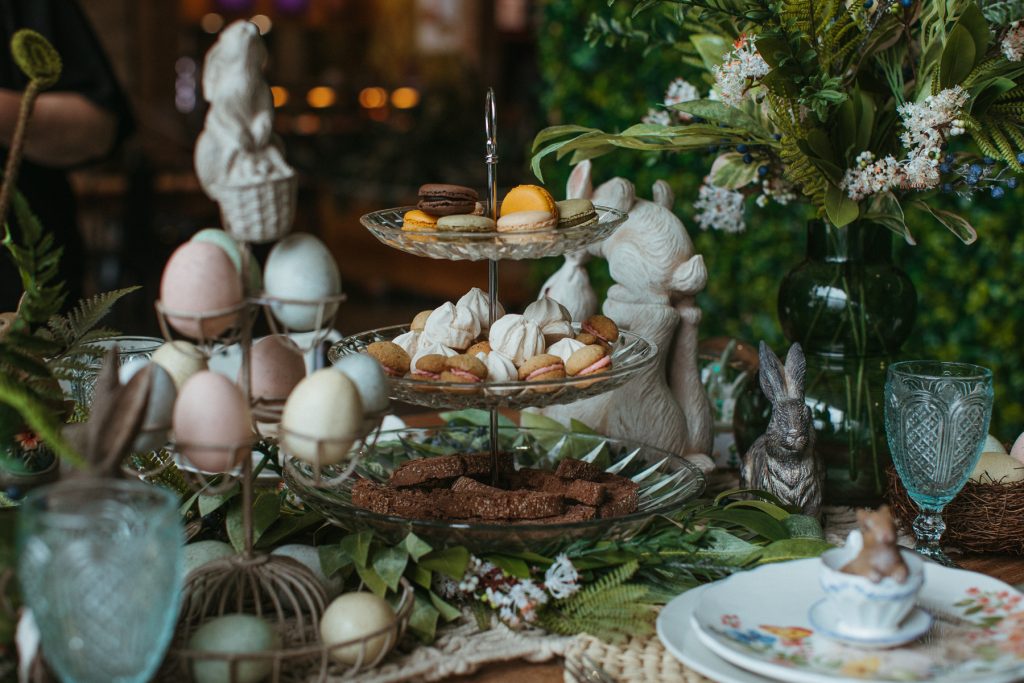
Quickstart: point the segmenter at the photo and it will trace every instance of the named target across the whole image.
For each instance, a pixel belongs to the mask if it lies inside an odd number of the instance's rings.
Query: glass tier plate
[[[612,347],[612,368],[604,372],[579,378],[570,377],[543,382],[527,382],[523,381],[466,383],[427,381],[408,378],[388,378],[390,399],[436,409],[478,408],[482,409],[539,407],[570,403],[605,393],[622,385],[655,362],[657,354],[656,346],[635,334],[620,330],[620,337]],[[369,344],[379,341],[389,341],[409,330],[407,325],[399,325],[368,331],[344,338],[332,346],[328,352],[328,360],[333,363],[344,355],[362,352]],[[578,332],[579,325],[573,323]]]
[[[361,223],[382,243],[414,255],[445,260],[515,260],[544,258],[577,251],[606,238],[625,221],[628,214],[612,208],[595,206],[599,219],[596,225],[524,232],[451,232],[402,230],[404,213],[417,207],[407,206],[380,210],[361,216]]]
[[[314,478],[310,467],[296,460],[292,463],[302,476],[291,475],[291,465],[285,469],[285,481],[304,503],[341,528],[352,532],[370,529],[396,544],[411,531],[432,544],[462,545],[475,552],[529,550],[543,554],[555,553],[579,539],[623,540],[635,535],[651,518],[675,512],[704,491],[705,479],[701,471],[678,455],[635,442],[596,435],[511,426],[499,428],[499,450],[513,453],[516,468],[531,467],[553,470],[559,460],[570,457],[593,462],[607,472],[629,477],[639,484],[639,511],[626,516],[558,524],[493,522],[489,523],[437,520],[413,520],[371,512],[351,505],[351,491],[357,477],[348,478],[327,488],[311,484]],[[488,452],[490,440],[488,427],[445,426],[432,428],[411,428],[382,432],[375,443],[362,447],[355,475],[379,482],[386,481],[392,471],[407,460],[446,454]],[[328,480],[333,475],[329,466],[323,473]]]

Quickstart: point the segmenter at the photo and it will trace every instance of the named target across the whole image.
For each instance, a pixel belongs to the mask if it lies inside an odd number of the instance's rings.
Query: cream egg
[[[258,616],[247,614],[230,614],[211,619],[200,626],[188,640],[189,649],[204,652],[231,654],[245,654],[280,649],[281,638],[271,624]],[[273,662],[271,658],[261,658],[243,659],[235,665],[225,659],[196,659],[191,667],[195,683],[256,683],[268,677],[272,670]]]
[[[306,377],[296,386],[285,403],[281,421],[280,445],[284,452],[311,464],[328,465],[336,464],[346,459],[353,443],[360,435],[363,418],[363,409],[356,386],[345,374],[332,368],[324,368]]]
[[[1010,454],[1015,460],[1024,464],[1024,433],[1022,433],[1011,447]]]
[[[188,342],[179,340],[178,341],[166,342],[155,351],[150,360],[164,369],[171,377],[178,392],[192,375],[208,368],[207,360],[197,347]]]
[[[210,371],[201,371],[190,378],[181,389],[173,412],[173,426],[175,438],[180,452],[194,466],[207,472],[222,472],[230,470],[240,462],[241,458],[249,456],[254,437],[249,406],[239,387],[223,376]]]
[[[242,284],[237,270],[224,250],[213,244],[192,240],[178,247],[167,262],[162,275],[160,287],[160,296],[168,323],[181,334],[197,339],[213,339],[235,325],[238,319],[238,312],[223,314],[199,320],[189,315],[210,314],[240,305],[243,300]]]
[[[224,230],[217,228],[207,228],[199,231],[192,237],[191,241],[207,242],[215,245],[224,250],[234,265],[237,272],[241,273],[243,261],[242,250],[236,241]],[[248,259],[246,290],[254,294],[260,292],[262,288],[262,277],[258,261],[250,255]]]
[[[150,384],[146,409],[139,432],[131,448],[133,452],[149,452],[159,450],[165,446],[172,422],[173,410],[177,396],[177,392],[172,376],[158,364],[145,359],[134,359],[119,367],[119,380],[126,385],[142,372],[148,372],[150,376]]]
[[[354,384],[358,392],[363,409],[367,415],[374,415],[384,412],[389,406],[389,400],[387,394],[387,382],[380,364],[373,358],[365,354],[349,354],[341,357],[334,363],[333,368],[345,374]]]
[[[306,367],[302,352],[292,340],[282,335],[271,335],[261,339],[252,346],[250,360],[250,393],[253,399],[276,400],[284,400],[294,388],[306,375]],[[242,375],[240,369],[238,377],[240,382]]]
[[[295,233],[283,239],[275,245],[268,256],[264,270],[264,292],[272,297],[302,301],[312,301],[341,294],[341,280],[336,262],[327,247],[315,236],[305,233]],[[321,305],[313,304],[274,302],[271,306],[271,311],[275,318],[292,330],[305,331],[315,329]],[[334,302],[324,306],[321,326],[331,326],[339,303]]]
[[[320,623],[321,640],[329,650],[329,655],[338,663],[350,665],[355,663],[362,657],[363,662],[372,661],[382,654],[390,635],[386,632],[366,642],[364,655],[363,645],[359,643],[344,647],[331,648],[331,645],[365,637],[394,623],[394,612],[387,602],[373,593],[365,592],[351,592],[340,596],[333,600],[325,611]]]
[[[1024,464],[1004,453],[988,452],[981,455],[975,468],[970,477],[970,481],[978,483],[990,483],[994,482],[1011,483],[1024,481]]]

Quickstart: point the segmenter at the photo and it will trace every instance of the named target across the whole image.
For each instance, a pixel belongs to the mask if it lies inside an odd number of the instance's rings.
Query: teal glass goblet
[[[888,442],[896,470],[909,495],[921,511],[913,523],[918,552],[947,566],[957,566],[941,549],[940,540],[945,528],[941,512],[963,487],[978,462],[988,433],[993,399],[992,374],[989,369],[971,364],[935,361],[905,361],[892,364],[888,369],[885,390],[885,425]]]
[[[18,514],[18,574],[26,605],[31,609],[39,630],[43,655],[63,683],[142,683],[150,680],[163,658],[173,632],[179,606],[184,575],[184,537],[176,496],[164,489],[137,481],[98,479],[76,479],[33,490],[25,498]]]

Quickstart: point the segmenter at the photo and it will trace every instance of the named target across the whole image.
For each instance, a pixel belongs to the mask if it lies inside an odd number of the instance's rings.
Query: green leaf
[[[278,496],[272,493],[262,493],[254,500],[252,512],[253,538],[254,543],[258,541],[262,535],[278,517],[280,512],[280,500]],[[230,542],[237,552],[242,552],[245,547],[245,534],[243,526],[242,502],[239,498],[229,508],[226,520],[226,529]]]
[[[597,435],[596,431],[582,422],[574,418],[570,418],[570,429],[573,434]]]
[[[344,537],[340,542],[340,546],[353,560],[359,566],[366,566],[373,535],[373,531],[363,531]]]
[[[960,216],[951,212],[933,208],[923,201],[918,200],[914,202],[915,206],[927,212],[931,215],[945,227],[955,234],[964,244],[973,244],[977,239],[977,231],[967,220]]]
[[[943,88],[951,87],[962,82],[974,67],[976,56],[978,52],[970,32],[963,26],[958,24],[950,31],[943,49],[940,62],[940,83]]]
[[[828,183],[825,195],[825,208],[827,216],[834,227],[842,227],[851,223],[857,219],[859,214],[859,204],[854,201],[841,189],[832,183]]]
[[[419,566],[432,571],[438,572],[456,581],[461,581],[468,565],[470,554],[466,547],[456,546],[440,550],[436,550],[421,558],[418,562]]]
[[[780,562],[811,557],[817,557],[834,546],[823,540],[806,538],[794,538],[772,542],[763,548],[758,559],[758,563]]]
[[[530,578],[530,570],[528,564],[519,558],[502,555],[488,555],[486,559],[497,566],[508,575],[523,579]]]
[[[384,580],[375,572],[373,568],[356,564],[355,569],[363,584],[372,592],[382,598],[387,594],[388,586]]]
[[[538,413],[527,411],[520,412],[520,425],[524,428],[534,430],[538,429],[565,432],[566,428],[563,424],[556,420]]]
[[[461,612],[456,608],[445,601],[431,590],[429,596],[431,603],[439,612],[441,617],[447,622],[451,622],[461,617]]]
[[[760,547],[737,537],[722,529],[711,528],[705,536],[702,546],[697,552],[697,556],[702,560],[718,564],[724,564],[732,566],[741,566],[745,564],[759,551]]]
[[[745,163],[741,154],[733,152],[719,155],[713,163],[709,175],[712,184],[718,187],[733,190],[739,189],[755,181],[758,177],[757,164]]]
[[[976,2],[964,3],[964,8],[957,20],[957,25],[962,27],[970,34],[975,51],[975,55],[972,67],[977,65],[984,59],[991,36],[988,23],[981,9]]]
[[[455,425],[490,426],[490,411],[479,409],[464,409],[466,410],[443,412],[438,415],[447,423]],[[507,417],[499,413],[498,418],[499,427],[513,428],[517,425]]]
[[[717,124],[736,129],[747,131],[751,134],[767,137],[763,128],[760,123],[747,113],[737,108],[716,100],[701,99],[678,103],[669,108],[690,114],[696,117],[700,117]]]
[[[318,551],[322,570],[327,577],[331,577],[337,572],[347,567],[354,565],[353,559],[349,553],[340,547],[340,544],[319,546]]]
[[[205,516],[215,511],[234,498],[239,492],[239,488],[237,484],[222,494],[212,495],[200,495],[198,499],[198,504],[200,515]]]
[[[409,556],[404,547],[384,547],[375,553],[372,562],[372,567],[377,576],[394,592],[398,589],[399,581],[407,566]]]
[[[410,617],[409,628],[421,642],[429,643],[434,641],[436,634],[436,627],[440,612],[431,602],[417,591],[414,598],[414,603]]]
[[[695,34],[690,37],[690,41],[696,50],[704,64],[706,69],[710,72],[713,67],[720,66],[724,59],[725,55],[731,51],[732,46],[724,36],[713,34]]]
[[[280,517],[261,537],[256,545],[258,549],[272,548],[291,536],[324,521],[323,516],[314,511],[308,511],[302,514],[291,514]]]
[[[764,490],[753,488],[742,488],[738,487],[721,492],[714,498],[713,504],[718,507],[724,500],[733,496],[742,495],[750,495],[759,500],[763,500],[774,504],[782,508],[786,508],[786,504],[779,498],[770,492]]]
[[[423,588],[430,589],[432,584],[432,572],[418,565],[414,564],[408,568],[409,579],[414,583],[423,587]]]
[[[767,514],[777,520],[784,521],[791,514],[781,507],[765,501],[759,500],[741,500],[726,505],[724,509],[729,510],[739,508],[750,508],[758,510]]]
[[[60,55],[50,42],[38,32],[28,29],[20,29],[13,36],[11,40],[11,52],[14,59],[21,71],[42,88],[48,88],[56,84],[59,79],[62,69],[62,61]]]
[[[414,561],[418,561],[423,556],[432,551],[432,547],[410,531],[403,541],[403,545],[408,553]]]
[[[576,133],[584,133],[597,131],[597,129],[576,125],[557,125],[548,127],[542,130],[536,135],[532,144],[531,151],[535,152],[544,144],[551,140]]]
[[[916,242],[905,221],[905,217],[899,201],[890,190],[875,195],[868,201],[863,220],[878,223],[901,237],[910,245],[915,245]]]
[[[801,538],[824,539],[824,533],[820,523],[817,518],[802,514],[793,514],[782,520],[783,525],[789,533],[790,538]]]
[[[770,541],[782,540],[788,537],[787,531],[779,521],[770,516],[755,510],[735,509],[731,510],[711,510],[703,512],[698,516],[708,520],[723,522],[744,528]]]

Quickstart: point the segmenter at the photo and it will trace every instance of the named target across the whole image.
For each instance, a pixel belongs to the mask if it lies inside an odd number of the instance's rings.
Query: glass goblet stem
[[[928,508],[922,507],[919,514],[915,519],[912,526],[917,541],[916,551],[920,554],[948,567],[958,567],[958,565],[943,552],[940,545],[940,540],[947,526],[941,516],[941,508]]]

